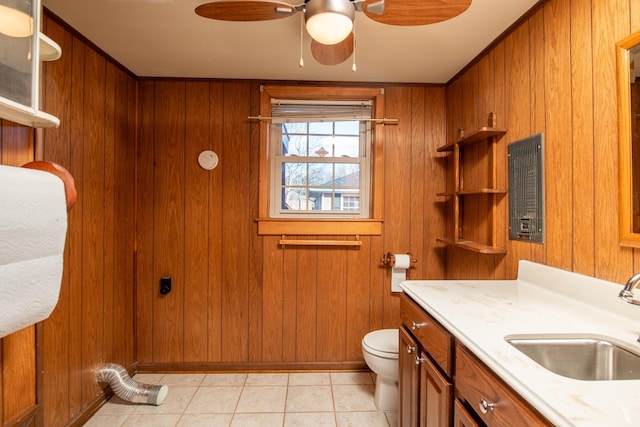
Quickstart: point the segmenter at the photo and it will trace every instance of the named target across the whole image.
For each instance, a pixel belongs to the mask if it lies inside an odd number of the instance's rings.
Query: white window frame
[[[300,117],[272,112],[270,138],[269,142],[271,163],[270,168],[270,205],[269,214],[271,218],[293,218],[324,219],[337,218],[368,219],[370,216],[369,199],[370,201],[372,124],[370,120],[372,118],[370,101],[309,101],[272,99],[272,104],[298,106],[306,112],[305,117]],[[282,165],[293,160],[297,163],[359,164],[359,185],[360,207],[359,211],[330,210],[288,210],[282,209]],[[336,122],[345,120],[360,122],[359,157],[301,157],[283,156],[282,151],[282,123],[291,122]],[[366,111],[367,115],[363,115],[360,111]],[[313,188],[307,184],[306,189]],[[308,136],[314,135],[308,132]]]

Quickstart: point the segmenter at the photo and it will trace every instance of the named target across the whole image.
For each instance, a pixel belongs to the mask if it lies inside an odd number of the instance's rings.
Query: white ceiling
[[[530,9],[539,0],[473,0],[471,6],[462,14],[448,21],[424,26],[403,27],[380,24],[368,18],[362,13],[356,12],[356,72],[351,72],[351,58],[340,65],[329,66],[318,64],[311,55],[309,35],[304,36],[304,68],[299,68],[300,40],[300,13],[282,19],[258,22],[229,22],[206,19],[195,14],[195,7],[212,0],[42,0],[42,4],[135,74],[146,77],[171,77],[318,81],[425,83],[445,83],[474,58],[516,20]],[[299,5],[304,0],[279,0]]]

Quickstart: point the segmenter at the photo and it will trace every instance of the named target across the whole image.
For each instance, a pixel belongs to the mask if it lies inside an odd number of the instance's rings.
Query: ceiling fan
[[[286,18],[302,12],[301,35],[303,23],[312,39],[311,50],[315,60],[324,65],[335,65],[343,62],[353,54],[355,41],[354,28],[355,12],[362,12],[369,18],[379,23],[402,26],[412,26],[432,24],[450,19],[464,12],[470,5],[472,0],[306,0],[298,5],[272,0],[217,0],[198,6],[194,11],[199,15],[206,18],[229,21],[260,21]],[[303,66],[302,54],[299,66]],[[355,71],[355,57],[352,70]]]

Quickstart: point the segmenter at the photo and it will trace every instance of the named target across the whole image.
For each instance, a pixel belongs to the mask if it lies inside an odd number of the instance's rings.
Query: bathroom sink
[[[600,337],[550,336],[509,336],[504,339],[517,349],[545,368],[559,375],[580,380],[623,380],[640,379],[640,354],[623,346],[609,339]]]

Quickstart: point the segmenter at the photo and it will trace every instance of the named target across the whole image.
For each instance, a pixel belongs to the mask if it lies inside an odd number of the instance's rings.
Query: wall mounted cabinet
[[[490,254],[504,254],[507,250],[496,246],[496,217],[497,203],[507,193],[507,189],[497,188],[497,143],[507,130],[490,125],[461,136],[457,139],[439,147],[436,151],[449,153],[452,157],[452,169],[448,176],[451,183],[448,190],[436,195],[446,198],[451,207],[453,228],[450,236],[436,238],[438,242],[476,252]],[[489,122],[494,122],[492,114]]]
[[[59,118],[41,111],[39,107],[39,90],[41,61],[49,61],[58,59],[61,55],[61,48],[52,40],[39,31],[40,25],[41,8],[40,1],[14,0],[0,0],[0,12],[3,16],[3,25],[0,31],[0,65],[0,117],[24,125],[34,127],[57,127],[59,123]]]

